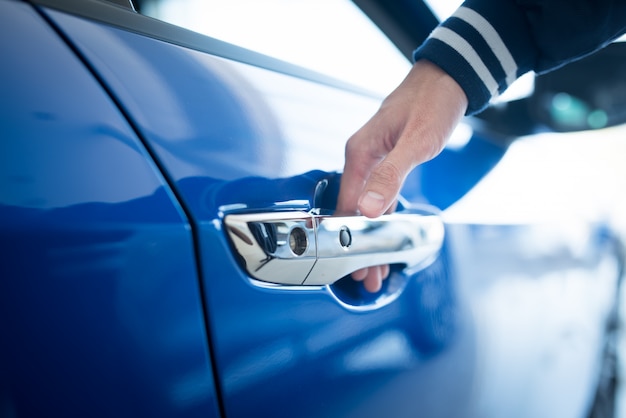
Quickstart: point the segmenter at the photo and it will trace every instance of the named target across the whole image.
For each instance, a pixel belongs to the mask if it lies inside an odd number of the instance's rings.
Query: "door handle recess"
[[[300,211],[288,212],[274,212],[254,214],[232,214],[225,217],[226,230],[249,275],[264,282],[287,285],[329,285],[358,269],[377,265],[400,264],[410,269],[425,267],[435,259],[443,244],[444,234],[443,222],[438,216],[407,213],[394,213],[373,219],[362,216],[323,216]]]

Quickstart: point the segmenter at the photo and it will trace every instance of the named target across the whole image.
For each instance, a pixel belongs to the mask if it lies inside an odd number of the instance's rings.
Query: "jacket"
[[[414,60],[426,59],[436,64],[454,78],[464,90],[468,99],[467,115],[475,114],[487,107],[490,101],[506,90],[511,83],[526,72],[533,71],[539,74],[552,70],[597,51],[626,32],[626,0],[468,0],[449,18],[440,24],[414,53]]]

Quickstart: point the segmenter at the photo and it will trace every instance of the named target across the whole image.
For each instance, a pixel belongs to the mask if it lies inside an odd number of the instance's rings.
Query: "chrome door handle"
[[[225,217],[226,230],[249,275],[264,282],[288,285],[329,285],[358,269],[377,265],[392,264],[401,264],[410,269],[424,267],[435,259],[443,244],[444,234],[443,222],[438,216],[409,213],[394,213],[373,219],[362,216],[323,216],[305,212],[275,212],[256,214],[232,214]]]

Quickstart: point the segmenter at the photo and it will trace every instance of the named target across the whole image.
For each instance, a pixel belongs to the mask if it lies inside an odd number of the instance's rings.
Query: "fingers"
[[[336,209],[336,214],[351,215],[358,213],[358,203],[364,187],[369,177],[372,170],[380,163],[390,150],[385,148],[385,144],[378,140],[384,133],[379,132],[375,125],[376,115],[369,123],[365,125],[349,139],[346,145],[345,156],[346,154],[344,170],[341,179],[340,191]]]
[[[351,274],[352,278],[357,281],[363,281],[368,275],[369,269],[367,268],[362,268],[364,269],[357,270]]]
[[[410,150],[398,149],[398,145],[387,157],[372,170],[363,188],[363,191],[359,197],[357,207],[360,212],[367,217],[374,218],[382,215],[387,212],[395,201],[406,177],[416,164],[411,158],[402,157]]]
[[[363,281],[364,288],[369,292],[374,293],[380,291],[382,286],[382,282],[389,276],[390,269],[388,265],[384,265],[380,266],[375,266],[358,270],[352,273],[352,279],[359,281]]]
[[[382,266],[369,267],[367,277],[363,281],[364,287],[368,292],[375,293],[381,290],[382,286],[382,282],[388,277],[389,273],[389,265],[384,265]]]
[[[379,266],[381,269],[381,275],[384,281],[389,275],[390,273],[390,266],[388,265],[382,265],[384,266]]]
[[[382,287],[382,280],[379,276],[375,275],[377,276],[368,276],[364,281],[364,286],[367,291],[371,293],[375,293],[379,291]]]
[[[367,177],[365,177],[358,168],[363,166],[356,162],[354,158],[346,157],[346,162],[343,173],[341,177],[340,192],[338,197],[335,215],[353,215],[358,214],[358,202]]]

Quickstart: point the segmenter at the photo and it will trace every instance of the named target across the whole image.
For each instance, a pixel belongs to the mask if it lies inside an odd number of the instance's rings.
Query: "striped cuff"
[[[526,46],[515,40],[515,36],[520,37],[520,28],[508,28],[507,24],[514,23],[526,32],[526,24],[516,15],[516,10],[510,10],[498,21],[503,27],[497,30],[484,15],[470,7],[470,2],[466,2],[464,6],[460,7],[453,15],[434,30],[425,42],[414,54],[415,61],[424,58],[436,64],[453,77],[465,91],[468,99],[467,115],[478,113],[486,107],[492,99],[501,93],[522,74],[529,69],[527,65],[520,66],[509,46],[509,39],[514,40],[513,47]],[[491,3],[493,9],[493,4],[508,3],[503,0]],[[503,39],[502,32],[510,35],[508,39]],[[491,10],[498,17],[498,11]]]

